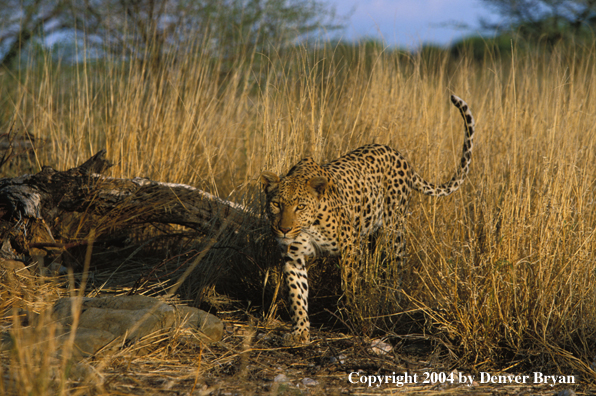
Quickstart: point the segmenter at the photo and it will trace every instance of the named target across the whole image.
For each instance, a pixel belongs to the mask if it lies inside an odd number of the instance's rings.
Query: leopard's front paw
[[[310,344],[310,337],[309,330],[306,329],[301,331],[295,330],[288,334],[284,335],[284,344],[288,346],[305,345]]]

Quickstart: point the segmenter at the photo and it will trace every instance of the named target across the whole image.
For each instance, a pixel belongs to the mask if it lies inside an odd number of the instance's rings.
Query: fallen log
[[[160,223],[181,225],[207,234],[213,230],[249,233],[264,224],[260,216],[242,205],[221,199],[208,193],[187,185],[152,181],[144,178],[125,179],[106,177],[101,174],[112,165],[105,157],[107,151],[101,150],[81,165],[66,171],[58,171],[46,166],[38,174],[0,179],[0,221],[12,224],[22,224],[25,219],[33,219],[43,222],[56,218],[61,212],[76,212],[117,218],[119,226],[128,226],[146,223]]]
[[[3,270],[11,283],[18,281],[25,265],[32,264],[35,279],[43,279],[47,275],[69,274],[69,285],[80,286],[93,295],[149,293],[155,295],[165,292],[176,295],[196,306],[203,305],[215,309],[238,300],[261,301],[263,307],[276,298],[279,285],[277,271],[269,271],[271,264],[279,263],[279,250],[274,240],[270,238],[266,221],[255,211],[243,205],[222,199],[188,185],[158,182],[142,178],[127,179],[108,177],[103,174],[112,164],[106,159],[106,151],[102,150],[77,167],[62,172],[45,166],[38,174],[0,179],[0,263],[13,263]],[[99,343],[76,345],[91,352],[115,337],[95,329],[86,329],[80,337],[97,338]],[[188,228],[162,226],[158,224],[180,225]],[[149,224],[155,227],[145,231]],[[71,279],[69,269],[74,271]]]

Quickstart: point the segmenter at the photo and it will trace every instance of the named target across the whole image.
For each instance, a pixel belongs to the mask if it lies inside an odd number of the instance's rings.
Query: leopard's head
[[[316,219],[320,201],[328,188],[329,182],[327,178],[312,171],[313,167],[321,169],[311,158],[306,158],[293,167],[287,175],[281,178],[277,174],[267,171],[263,172],[260,177],[261,186],[266,193],[267,212],[274,235],[279,239],[295,239],[302,230],[311,226]]]

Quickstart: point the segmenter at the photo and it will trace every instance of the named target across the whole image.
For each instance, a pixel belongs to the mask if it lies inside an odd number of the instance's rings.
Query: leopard
[[[260,174],[260,184],[266,196],[265,207],[271,230],[281,250],[282,271],[285,282],[292,325],[292,331],[284,337],[291,343],[306,344],[310,342],[310,323],[308,315],[309,284],[307,270],[307,260],[322,256],[340,256],[340,263],[349,263],[359,259],[362,252],[362,241],[382,229],[398,267],[403,265],[405,253],[404,220],[406,216],[410,193],[414,190],[433,197],[442,197],[451,194],[459,189],[469,172],[475,128],[475,121],[467,102],[452,94],[450,100],[459,111],[464,121],[464,140],[461,158],[451,179],[441,184],[433,184],[423,179],[400,153],[389,146],[375,143],[365,145],[321,166],[309,156],[296,163],[282,178],[273,172],[265,171]]]

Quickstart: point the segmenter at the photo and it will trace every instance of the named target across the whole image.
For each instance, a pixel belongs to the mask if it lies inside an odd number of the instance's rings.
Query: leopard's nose
[[[281,227],[279,227],[279,229],[283,234],[287,234],[290,230],[291,232],[291,228]]]

